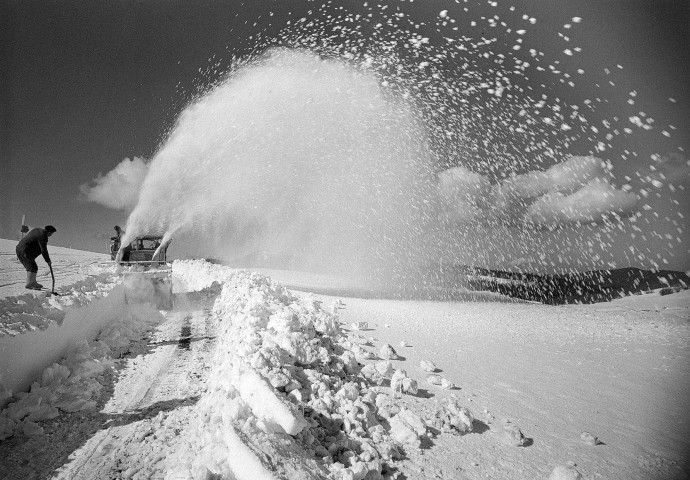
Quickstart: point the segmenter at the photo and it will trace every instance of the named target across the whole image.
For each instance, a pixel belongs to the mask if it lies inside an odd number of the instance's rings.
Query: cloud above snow
[[[141,186],[148,172],[148,165],[142,158],[134,157],[132,159],[126,158],[112,170],[104,175],[100,174],[90,182],[80,186],[80,192],[87,201],[94,202],[113,209],[128,211],[133,209],[138,202]]]
[[[548,193],[540,197],[528,207],[523,220],[527,223],[549,227],[573,223],[599,222],[611,215],[624,215],[632,212],[637,203],[637,196],[617,189],[608,183],[599,179],[594,179],[573,194],[567,195],[557,191]]]
[[[498,184],[491,184],[486,177],[462,167],[454,167],[438,174],[438,192],[444,207],[442,220],[463,223],[478,221],[508,225],[528,225],[540,228],[552,228],[574,223],[602,222],[607,217],[628,215],[635,210],[638,200],[637,195],[616,188],[610,184],[610,165],[598,158],[593,156],[572,156],[545,171],[533,171],[511,177]]]

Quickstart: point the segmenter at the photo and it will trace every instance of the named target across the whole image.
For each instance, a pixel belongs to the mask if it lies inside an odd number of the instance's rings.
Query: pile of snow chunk
[[[336,316],[325,310],[311,297],[298,297],[261,274],[235,270],[226,281],[214,307],[217,336],[217,343],[212,362],[208,389],[196,406],[196,421],[191,424],[168,478],[202,479],[211,476],[234,478],[288,478],[378,479],[386,470],[388,461],[401,457],[399,446],[418,447],[422,436],[427,435],[426,424],[412,411],[395,407],[394,399],[360,373],[360,367]],[[392,376],[396,370],[381,366],[379,375]]]
[[[436,428],[442,431],[454,431],[460,433],[472,432],[473,428],[474,417],[471,412],[460,404],[455,396],[443,400],[434,413],[434,417],[431,424]]]
[[[70,413],[95,408],[100,394],[106,381],[105,374],[114,367],[114,359],[120,356],[132,340],[140,339],[155,324],[161,322],[162,315],[150,305],[128,305],[120,302],[120,316],[113,319],[94,341],[90,342],[85,339],[78,340],[64,358],[45,369],[40,379],[33,382],[29,392],[18,392],[12,395],[7,391],[3,402],[9,402],[0,413],[0,442],[16,434],[39,435],[43,433],[43,429],[38,422],[55,418],[62,412]],[[104,309],[101,314],[106,315],[113,313],[114,309]]]

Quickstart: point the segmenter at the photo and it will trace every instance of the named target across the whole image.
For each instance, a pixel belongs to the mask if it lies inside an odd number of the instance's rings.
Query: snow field
[[[38,375],[28,392],[7,396],[12,402],[0,414],[2,438],[15,435],[4,447],[31,450],[33,439],[55,440],[49,419],[66,412],[83,412],[57,420],[77,427],[83,414],[93,415],[93,429],[66,451],[76,458],[56,471],[57,478],[160,478],[175,479],[224,478],[366,479],[395,478],[401,473],[409,478],[522,479],[618,478],[622,479],[683,478],[686,464],[679,457],[687,430],[682,404],[671,401],[688,389],[682,363],[687,345],[687,294],[638,296],[598,305],[552,308],[547,306],[345,299],[292,292],[261,275],[193,260],[173,264],[177,308],[163,314],[147,305],[126,305],[120,287],[80,308],[68,309],[60,327],[47,318],[48,329],[0,337],[17,345],[34,335],[46,335],[46,347],[62,330],[73,332],[81,320],[98,329],[91,338],[71,344],[67,356]],[[193,368],[194,375],[171,376],[180,384],[163,397],[151,395],[147,402],[134,402],[130,387],[145,388],[154,368],[135,374],[129,383],[118,377],[112,399],[109,390],[118,356],[147,339],[147,329],[168,325],[160,343],[192,337],[192,350],[209,341],[204,355],[180,357],[180,368]],[[121,406],[100,417],[95,407],[106,395]],[[198,314],[195,333],[180,334],[180,325]],[[128,358],[132,363],[151,364],[156,356],[149,353]],[[121,427],[102,429],[102,418],[120,419]],[[368,336],[381,328],[384,339]],[[37,312],[44,300],[32,300]],[[126,411],[131,399],[137,413]]]

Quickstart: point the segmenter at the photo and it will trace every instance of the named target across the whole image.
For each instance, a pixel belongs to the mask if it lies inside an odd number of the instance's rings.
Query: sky
[[[119,185],[121,204],[98,200],[94,185],[113,185],[118,169],[137,177],[163,145],[178,116],[204,86],[216,80],[231,64],[296,20],[313,17],[321,2],[239,1],[108,1],[10,1],[0,4],[1,40],[3,55],[1,110],[0,238],[17,238],[23,214],[29,226],[55,225],[58,230],[50,244],[105,252],[115,224],[125,224],[136,191],[130,179]],[[677,172],[678,182],[687,184],[687,160],[690,138],[689,32],[690,8],[685,1],[532,1],[520,2],[513,11],[492,2],[410,1],[375,2],[401,11],[423,26],[418,30],[435,41],[438,37],[430,26],[443,10],[458,21],[459,30],[448,29],[444,34],[475,39],[497,37],[496,51],[513,52],[508,36],[487,25],[486,19],[497,13],[510,25],[527,24],[522,51],[535,48],[574,71],[576,62],[586,70],[586,80],[571,90],[555,83],[549,71],[533,73],[522,87],[534,82],[566,103],[603,98],[592,118],[634,117],[641,111],[654,119],[654,136],[635,126],[631,135],[616,136],[598,157],[610,162],[616,179],[612,186],[626,216],[630,210],[652,211],[634,231],[614,227],[602,241],[595,228],[564,227],[539,234],[541,247],[552,241],[551,252],[528,252],[535,235],[519,236],[511,256],[517,266],[522,255],[557,257],[560,245],[580,239],[571,250],[589,243],[611,243],[607,250],[617,266],[655,266],[683,270],[690,268],[683,212],[687,212],[687,192],[676,191],[673,197],[642,197],[635,206],[626,206],[623,185],[627,182],[638,196],[645,176],[652,182],[661,173]],[[459,161],[456,151],[439,160],[439,166],[465,168],[481,182],[505,186],[507,173],[522,175],[554,166],[516,162]],[[551,201],[540,195],[521,205],[531,218],[547,218],[543,210]],[[330,2],[331,8],[343,7],[352,13],[372,11],[366,2]],[[588,155],[594,146],[589,138],[571,146],[569,154]],[[679,156],[655,164],[664,168],[650,171],[652,154]],[[456,238],[463,238],[468,228],[480,231],[487,227],[462,224]],[[448,79],[459,78],[458,65],[447,62]],[[452,256],[453,242],[440,246],[438,256]],[[579,193],[584,199],[602,185],[590,185]],[[490,263],[491,254],[479,255],[474,248],[471,257]],[[468,137],[479,138],[487,134],[479,125]],[[634,255],[622,254],[631,247],[630,233],[635,234]],[[562,53],[575,46],[582,48],[576,55]],[[603,169],[586,181],[606,176]],[[579,262],[573,268],[587,268],[588,262]],[[572,256],[556,263],[567,266]],[[510,225],[501,234],[512,236]]]

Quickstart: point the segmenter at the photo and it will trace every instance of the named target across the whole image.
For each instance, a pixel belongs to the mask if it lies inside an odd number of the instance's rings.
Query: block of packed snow
[[[420,361],[420,367],[425,371],[432,373],[436,371],[437,369],[436,365],[433,362],[425,360]]]
[[[395,371],[394,367],[390,361],[380,361],[375,364],[376,371],[383,376],[387,378],[391,377]]]
[[[548,480],[582,480],[582,475],[571,465],[560,465],[555,467],[548,478]]]
[[[375,384],[380,385],[384,383],[385,377],[378,372],[376,368],[375,364],[367,364],[362,368],[360,372],[363,377],[367,379],[371,382]]]
[[[284,373],[279,370],[270,370],[265,375],[268,380],[273,387],[277,388],[284,387],[290,383],[290,378]]]
[[[380,357],[386,360],[396,360],[400,359],[400,357],[395,350],[390,344],[385,344],[380,348],[379,355]]]
[[[408,377],[406,371],[402,369],[400,369],[395,371],[395,372],[391,378],[391,387],[394,392],[410,394],[414,395],[418,393],[418,386],[416,381]]]
[[[342,386],[340,390],[336,394],[336,396],[348,400],[353,401],[359,397],[360,393],[360,389],[356,384],[352,382],[348,382]]]
[[[588,432],[585,431],[581,433],[580,437],[581,441],[589,445],[595,446],[599,444],[600,443],[597,437],[592,434]]]
[[[358,373],[360,369],[360,365],[357,361],[355,354],[349,350],[345,350],[340,356],[340,360],[342,361],[343,367],[346,373],[350,374],[354,374]]]
[[[435,416],[442,421],[442,429],[452,429],[460,433],[467,433],[472,431],[473,429],[474,416],[468,409],[460,404],[458,398],[452,397],[442,401]]]
[[[223,440],[228,450],[227,461],[233,475],[236,480],[275,480],[274,475],[264,466],[256,455],[239,437],[231,425],[223,431]]]
[[[456,388],[455,384],[454,384],[449,380],[444,377],[442,377],[440,386],[444,389],[452,389]]]
[[[526,444],[526,439],[523,433],[519,427],[507,421],[503,426],[503,439],[507,444],[515,446],[522,446]]]
[[[351,350],[355,356],[356,360],[367,360],[375,358],[375,355],[371,352],[364,348],[360,345],[354,343]]]
[[[10,418],[5,415],[0,415],[0,441],[4,440],[14,435],[16,426],[17,424],[14,420]]]
[[[241,397],[250,407],[253,413],[259,418],[279,431],[294,435],[298,434],[308,423],[297,409],[291,404],[285,400],[280,399],[270,385],[254,370],[248,369],[240,375],[237,387]]]
[[[403,445],[416,447],[418,448],[421,444],[420,436],[426,435],[426,427],[421,418],[408,409],[401,409],[400,412],[389,419],[391,437],[397,442]]]
[[[381,394],[376,396],[375,404],[377,408],[377,414],[384,418],[389,418],[396,414],[400,412],[401,409],[397,401],[390,396],[385,394]]]
[[[54,383],[60,383],[65,381],[70,375],[70,370],[65,366],[54,363],[43,371],[41,379],[41,384],[46,385]]]

